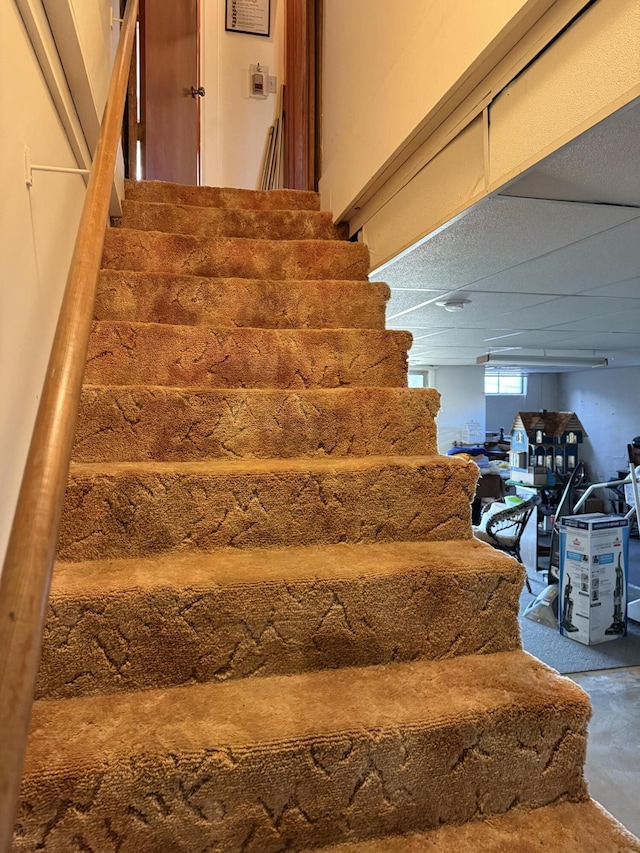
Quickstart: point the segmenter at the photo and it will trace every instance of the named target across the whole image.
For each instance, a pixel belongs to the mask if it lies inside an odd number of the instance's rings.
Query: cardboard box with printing
[[[563,518],[560,533],[560,590],[559,611],[560,633],[582,643],[589,645],[616,639],[626,634],[627,576],[629,537],[629,522],[621,517],[593,513]]]

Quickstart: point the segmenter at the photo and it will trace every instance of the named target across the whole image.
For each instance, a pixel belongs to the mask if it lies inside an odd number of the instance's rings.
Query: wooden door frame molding
[[[291,189],[316,190],[320,174],[320,121],[323,0],[286,0],[285,17],[285,76],[284,107],[285,123],[284,186]]]
[[[125,179],[136,179],[137,170],[138,109],[137,87],[138,33],[138,17],[132,50],[123,121],[122,145],[125,171]],[[126,10],[127,0],[120,0],[120,15],[123,16]]]

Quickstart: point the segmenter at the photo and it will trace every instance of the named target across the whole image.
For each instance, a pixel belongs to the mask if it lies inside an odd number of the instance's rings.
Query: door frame
[[[321,167],[321,103],[323,12],[323,0],[286,0],[285,15],[285,75],[284,104],[285,123],[284,184],[288,189],[317,190]]]

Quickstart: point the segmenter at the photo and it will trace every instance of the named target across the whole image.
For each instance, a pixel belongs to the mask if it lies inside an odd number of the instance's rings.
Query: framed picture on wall
[[[225,31],[270,37],[270,14],[271,0],[226,0],[225,17]]]

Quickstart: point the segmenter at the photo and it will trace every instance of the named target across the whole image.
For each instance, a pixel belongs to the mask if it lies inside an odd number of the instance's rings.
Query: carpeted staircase
[[[515,561],[471,539],[469,505],[478,471],[473,464],[435,454],[436,391],[405,388],[408,334],[383,329],[387,286],[367,281],[368,250],[348,241],[311,193],[246,191],[134,182],[128,186],[122,228],[109,228],[52,589],[14,850],[65,853],[273,853],[319,849],[327,853],[535,851],[590,853],[640,851],[640,844],[588,798],[582,772],[589,704],[580,689],[521,651],[516,615],[523,574]]]

